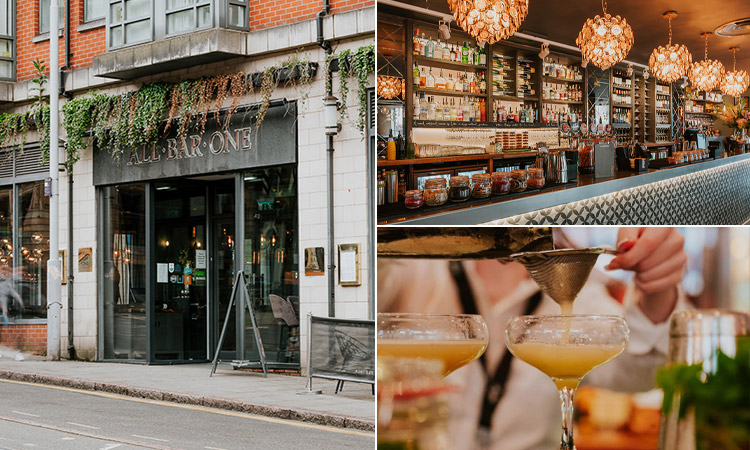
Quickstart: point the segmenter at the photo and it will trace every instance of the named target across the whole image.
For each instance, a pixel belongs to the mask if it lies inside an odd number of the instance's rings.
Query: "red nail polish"
[[[630,250],[634,246],[635,242],[633,241],[628,240],[623,242],[618,245],[618,251],[622,252],[626,252]]]

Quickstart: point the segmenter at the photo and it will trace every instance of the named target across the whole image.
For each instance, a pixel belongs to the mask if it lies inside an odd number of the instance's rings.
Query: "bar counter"
[[[646,172],[615,171],[615,177],[594,179],[593,175],[578,175],[578,182],[479,200],[471,199],[465,202],[449,204],[439,207],[424,207],[414,210],[406,209],[402,202],[378,207],[378,223],[382,225],[395,224],[424,225],[521,224],[525,225],[576,224],[669,224],[682,225],[719,224],[734,225],[748,223],[750,219],[750,154],[744,154],[661,169],[650,169]]]

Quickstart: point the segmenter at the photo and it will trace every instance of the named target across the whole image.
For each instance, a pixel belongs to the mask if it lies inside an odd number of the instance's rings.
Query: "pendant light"
[[[688,73],[689,78],[692,84],[696,89],[707,92],[717,87],[724,75],[724,68],[720,61],[714,60],[709,60],[707,56],[708,42],[708,38],[713,34],[710,32],[705,32],[700,35],[705,39],[704,60],[694,63]]]
[[[634,40],[632,29],[625,19],[618,16],[614,17],[607,13],[607,1],[602,1],[603,16],[596,16],[587,20],[580,32],[576,42],[582,53],[583,57],[598,67],[605,70],[623,60],[633,46]]]
[[[676,81],[681,77],[686,74],[692,63],[692,56],[686,46],[678,44],[672,45],[672,35],[671,22],[673,18],[677,17],[677,11],[667,11],[662,15],[669,20],[669,44],[666,46],[660,46],[652,51],[649,61],[649,66],[655,77],[663,82],[672,83]]]
[[[739,51],[739,47],[729,48],[733,55],[733,71],[726,73],[720,84],[720,89],[725,94],[734,97],[738,97],[747,90],[750,85],[750,77],[746,71],[742,70],[736,70],[736,52]]]
[[[457,24],[480,43],[487,42],[492,44],[500,40],[506,39],[515,33],[527,16],[529,7],[529,0],[447,0],[450,9],[456,20]]]

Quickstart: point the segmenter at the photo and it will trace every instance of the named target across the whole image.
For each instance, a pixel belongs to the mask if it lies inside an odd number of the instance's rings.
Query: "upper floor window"
[[[203,29],[216,28],[248,29],[248,0],[108,0],[107,23],[107,43],[109,49],[162,39]]]
[[[39,34],[49,33],[50,29],[50,0],[39,0]],[[64,5],[64,1],[58,1],[59,12],[58,21],[59,29],[63,29],[64,25],[65,9]]]
[[[13,8],[13,0],[0,0],[0,79],[13,80],[15,77],[15,15]]]
[[[90,22],[99,19],[105,18],[107,5],[105,1],[99,0],[84,0],[84,22]]]

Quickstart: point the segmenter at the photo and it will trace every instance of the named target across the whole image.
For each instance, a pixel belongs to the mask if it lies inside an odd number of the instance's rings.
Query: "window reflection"
[[[146,334],[147,328],[145,304],[146,300],[145,219],[145,184],[136,184],[102,188],[102,244],[103,266],[102,293],[104,309],[103,317],[104,325],[104,359],[146,359]]]
[[[283,166],[246,172],[244,176],[245,194],[245,212],[244,269],[250,283],[250,290],[266,355],[269,361],[274,362],[299,364],[299,296],[298,275],[296,170],[294,166]],[[245,337],[246,359],[257,360],[258,356],[250,318],[246,317]]]
[[[47,318],[47,274],[46,267],[49,256],[49,198],[44,195],[44,181],[18,185],[19,218],[18,228],[18,243],[20,247],[17,253],[20,264],[16,262],[15,278],[17,282],[17,289],[23,300],[24,308],[16,317],[27,319],[42,318]]]

